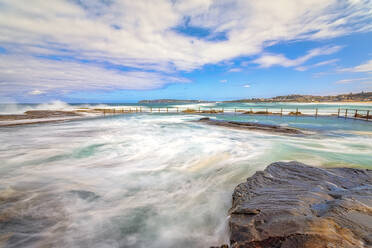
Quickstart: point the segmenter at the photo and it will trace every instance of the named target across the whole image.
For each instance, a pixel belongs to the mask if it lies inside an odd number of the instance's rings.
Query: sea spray
[[[8,128],[0,128],[0,161],[0,198],[4,204],[0,212],[1,218],[7,216],[6,222],[1,222],[0,235],[7,238],[8,247],[36,247],[45,245],[71,247],[206,247],[227,242],[227,211],[231,204],[231,194],[234,187],[258,170],[262,170],[267,164],[279,160],[318,161],[318,166],[327,165],[331,166],[344,164],[368,168],[372,163],[370,152],[372,145],[370,136],[358,132],[371,132],[371,128],[367,122],[335,119],[319,119],[321,126],[309,118],[289,118],[288,126],[303,127],[313,130],[314,134],[304,137],[289,136],[238,130],[204,125],[195,121],[200,115],[162,114],[130,114],[62,123]],[[281,123],[279,118],[265,117],[266,122]],[[214,118],[235,119],[234,114]],[[254,118],[259,122],[264,122],[260,118],[246,116],[246,122]]]

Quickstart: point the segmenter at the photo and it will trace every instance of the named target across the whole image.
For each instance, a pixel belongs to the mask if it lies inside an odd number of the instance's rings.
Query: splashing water
[[[361,110],[364,115],[368,109],[372,112],[372,103],[368,102],[337,102],[331,103],[327,102],[319,103],[298,103],[284,102],[262,103],[242,103],[236,102],[232,103],[226,102],[187,103],[150,103],[146,104],[134,103],[122,103],[100,104],[70,104],[60,101],[53,101],[49,103],[39,104],[0,104],[0,115],[5,114],[20,114],[30,110],[66,110],[71,111],[82,108],[107,108],[114,109],[133,108],[133,109],[141,107],[147,110],[148,112],[151,107],[155,111],[159,108],[163,108],[162,112],[166,108],[171,108],[171,111],[175,112],[178,107],[180,111],[190,109],[198,110],[199,108],[203,110],[213,109],[218,110],[224,109],[227,112],[234,112],[235,109],[245,111],[253,110],[254,111],[271,111],[279,114],[282,108],[284,114],[288,114],[297,110],[303,114],[314,115],[317,108],[317,115],[333,115],[337,114],[339,108],[344,109],[349,109],[351,115],[355,109]]]
[[[317,133],[305,137],[285,136],[247,131],[233,130],[192,122],[201,116],[162,114],[136,114],[50,124],[8,128],[0,128],[0,246],[11,247],[40,247],[44,246],[63,247],[207,247],[228,242],[227,223],[232,191],[235,186],[256,171],[264,169],[269,163],[280,160],[295,160],[318,166],[351,166],[371,168],[372,132],[371,123],[333,118],[294,118],[260,117],[224,115],[215,118],[272,123],[310,129]]]

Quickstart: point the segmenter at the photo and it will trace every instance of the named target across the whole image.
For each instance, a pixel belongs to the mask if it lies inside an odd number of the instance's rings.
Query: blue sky
[[[256,1],[228,0],[223,1],[203,0],[182,1],[176,0],[140,1],[94,0],[56,0],[52,1],[0,0],[0,102],[45,102],[56,100],[71,102],[133,102],[144,99],[172,98],[182,99],[225,100],[293,94],[308,94],[323,95],[367,91],[372,91],[372,1],[354,0],[297,0]]]

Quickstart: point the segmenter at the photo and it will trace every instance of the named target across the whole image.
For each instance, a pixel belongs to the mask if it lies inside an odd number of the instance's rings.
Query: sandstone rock
[[[363,247],[372,247],[372,171],[352,168],[335,168],[327,169],[312,167],[296,162],[278,162],[270,165],[263,171],[257,172],[245,182],[237,186],[234,191],[232,207],[230,211],[231,218],[229,222],[231,247],[235,248],[246,247],[279,248],[302,247],[307,248],[336,247],[340,248]]]

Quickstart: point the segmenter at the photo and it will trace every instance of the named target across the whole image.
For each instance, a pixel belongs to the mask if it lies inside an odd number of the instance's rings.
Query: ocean
[[[336,113],[338,108],[363,109],[372,109],[372,104],[345,104],[231,103],[202,103],[198,104],[153,104],[145,107],[161,107],[247,109],[297,109],[304,113],[319,109],[320,117],[245,115],[232,113],[203,115],[174,113],[141,113],[106,116],[63,122],[0,128],[0,246],[13,247],[203,247],[228,243],[228,210],[231,205],[231,195],[235,186],[273,162],[294,160],[316,166],[337,167],[344,166],[372,169],[372,122],[340,118],[328,115]],[[231,129],[194,122],[203,116],[224,120],[245,121],[294,127],[307,130],[309,135],[295,136]],[[21,113],[27,110],[40,109],[70,109],[93,106],[88,104],[79,105],[56,102],[51,104],[35,105],[1,105],[0,114]],[[99,107],[138,107],[138,104],[100,104]]]

